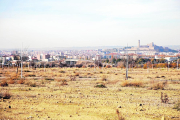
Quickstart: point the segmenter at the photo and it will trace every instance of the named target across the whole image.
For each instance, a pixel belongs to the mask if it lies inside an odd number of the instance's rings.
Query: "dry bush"
[[[107,81],[107,76],[103,75],[101,78],[102,81]]]
[[[75,76],[79,76],[79,73],[75,73]]]
[[[65,73],[65,71],[63,70],[58,71],[61,73]]]
[[[120,113],[118,109],[117,108],[116,113],[118,116],[118,120],[125,120],[124,116],[123,118],[121,114],[120,116]]]
[[[31,84],[30,80],[26,80],[25,82],[24,80],[24,84],[29,86]]]
[[[65,86],[63,85],[68,85],[67,82],[67,80],[63,79],[60,81],[63,82],[59,85]]]
[[[47,78],[44,79],[47,80],[54,81],[54,79],[52,78],[47,77]]]
[[[86,68],[85,64],[84,66],[83,64],[82,68]]]
[[[32,87],[36,87],[37,86],[35,82],[32,83],[32,81],[29,86]]]
[[[25,80],[21,79],[22,80],[18,80],[17,83],[20,84],[24,84],[25,82]]]
[[[133,86],[138,87],[142,87],[143,86],[143,82],[138,80],[132,80],[134,81],[126,80],[122,82],[121,85],[123,87]]]
[[[173,109],[177,109],[177,111],[180,111],[180,100],[174,105]]]
[[[156,82],[152,81],[151,83],[151,87],[148,89],[154,90],[158,90],[159,89],[164,90],[164,88],[167,84],[167,80],[166,82]]]
[[[8,83],[9,84],[14,84],[16,82],[12,79],[10,79]]]
[[[32,72],[29,70],[24,70],[24,72]]]
[[[111,65],[106,65],[106,68],[111,68]]]
[[[161,102],[164,103],[168,103],[169,102],[168,97],[168,95],[166,94],[163,95],[163,92],[161,92]]]
[[[71,81],[75,81],[76,80],[76,76],[71,75],[69,76]]]
[[[86,75],[93,75],[93,73],[86,73]]]
[[[125,66],[125,62],[121,62],[123,61],[117,63],[117,68],[124,68]]]
[[[17,80],[19,77],[19,75],[15,73],[12,73],[10,77],[11,80]]]
[[[32,74],[26,74],[25,77],[36,77],[36,75],[31,73]]]
[[[9,91],[5,90],[7,91],[2,91],[0,94],[0,98],[6,99],[10,99],[11,95],[10,96]]]
[[[104,72],[102,71],[98,72],[102,74]]]
[[[145,69],[147,69],[147,64],[144,64],[143,67]]]
[[[4,87],[7,86],[8,86],[8,84],[6,80],[2,80],[0,84],[0,86]]]

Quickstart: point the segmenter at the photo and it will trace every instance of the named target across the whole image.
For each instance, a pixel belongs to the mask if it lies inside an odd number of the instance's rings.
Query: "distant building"
[[[46,54],[48,55],[45,55],[45,59],[49,59],[50,58],[50,54]]]
[[[118,53],[109,53],[108,55],[107,53],[105,59],[111,59],[115,58],[116,59],[120,58],[120,54]]]
[[[101,60],[102,56],[100,55],[96,55],[95,58],[97,60]]]
[[[138,40],[138,46],[136,47],[131,47],[124,50],[127,50],[129,54],[129,52],[132,53],[138,53],[136,54],[143,52],[151,52],[151,54],[155,54],[157,52],[177,52],[177,51],[170,49],[167,47],[158,46],[156,45],[152,42],[150,44],[144,45],[140,45],[140,40]]]
[[[173,61],[178,59],[178,57],[165,57],[164,59],[168,61]]]
[[[80,61],[77,59],[66,59],[65,61],[67,65],[74,65],[78,62],[76,61]]]

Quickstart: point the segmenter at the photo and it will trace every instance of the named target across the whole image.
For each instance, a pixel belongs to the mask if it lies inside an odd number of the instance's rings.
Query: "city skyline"
[[[107,1],[109,0],[101,1],[85,1],[81,0],[75,1],[55,1],[57,0],[49,1],[45,0],[33,1],[23,1],[23,2],[19,0],[15,1],[9,0],[11,1],[0,0],[0,42],[1,40],[0,48],[20,48],[23,42],[23,47],[36,48],[40,48],[67,47],[74,47],[97,46],[126,46],[127,44],[130,46],[137,46],[137,40],[141,40],[141,44],[146,44],[153,42],[158,45],[166,46],[167,45],[180,45],[180,36],[179,32],[180,28],[180,3],[178,0],[164,1],[160,0],[156,1],[154,0],[146,2],[141,0],[135,2],[131,0],[123,1]]]

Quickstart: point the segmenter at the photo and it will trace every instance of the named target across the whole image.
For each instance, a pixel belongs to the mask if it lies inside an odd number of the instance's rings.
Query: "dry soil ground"
[[[165,69],[129,69],[129,79],[125,81],[125,69],[117,68],[67,68],[37,68],[36,70],[24,68],[23,71],[23,76],[25,80],[20,81],[20,70],[18,76],[16,76],[16,69],[7,69],[0,70],[0,82],[6,81],[9,85],[5,87],[0,87],[1,94],[7,92],[11,95],[11,99],[0,99],[0,119],[15,119],[19,120],[24,119],[53,119],[65,120],[69,119],[76,120],[117,120],[121,118],[127,120],[159,120],[164,119],[180,120],[180,111],[173,109],[179,103],[180,105],[180,70],[172,69],[168,71]],[[168,98],[168,103],[161,103],[161,91],[164,95],[167,94]],[[94,86],[101,85],[107,86],[104,88],[99,88]],[[15,84],[10,84],[13,80]],[[118,117],[117,110],[119,111],[119,118]]]

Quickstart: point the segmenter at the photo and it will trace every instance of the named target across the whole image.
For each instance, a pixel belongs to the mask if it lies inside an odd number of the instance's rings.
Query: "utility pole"
[[[169,60],[168,62],[168,72],[169,70]]]
[[[95,70],[95,59],[94,61],[94,72]]]
[[[126,71],[126,80],[128,80],[128,51],[126,51],[127,53],[127,58]]]
[[[44,73],[45,71],[45,62],[44,64]]]
[[[22,50],[23,44],[22,42],[21,53],[21,79],[22,77]]]
[[[127,58],[126,71],[126,80],[128,80],[128,56],[127,54]]]
[[[98,61],[98,70],[99,68],[99,59]]]
[[[178,68],[178,63],[179,59],[177,59],[177,70]]]
[[[1,52],[1,56],[2,64],[2,70],[3,68],[3,57]]]

